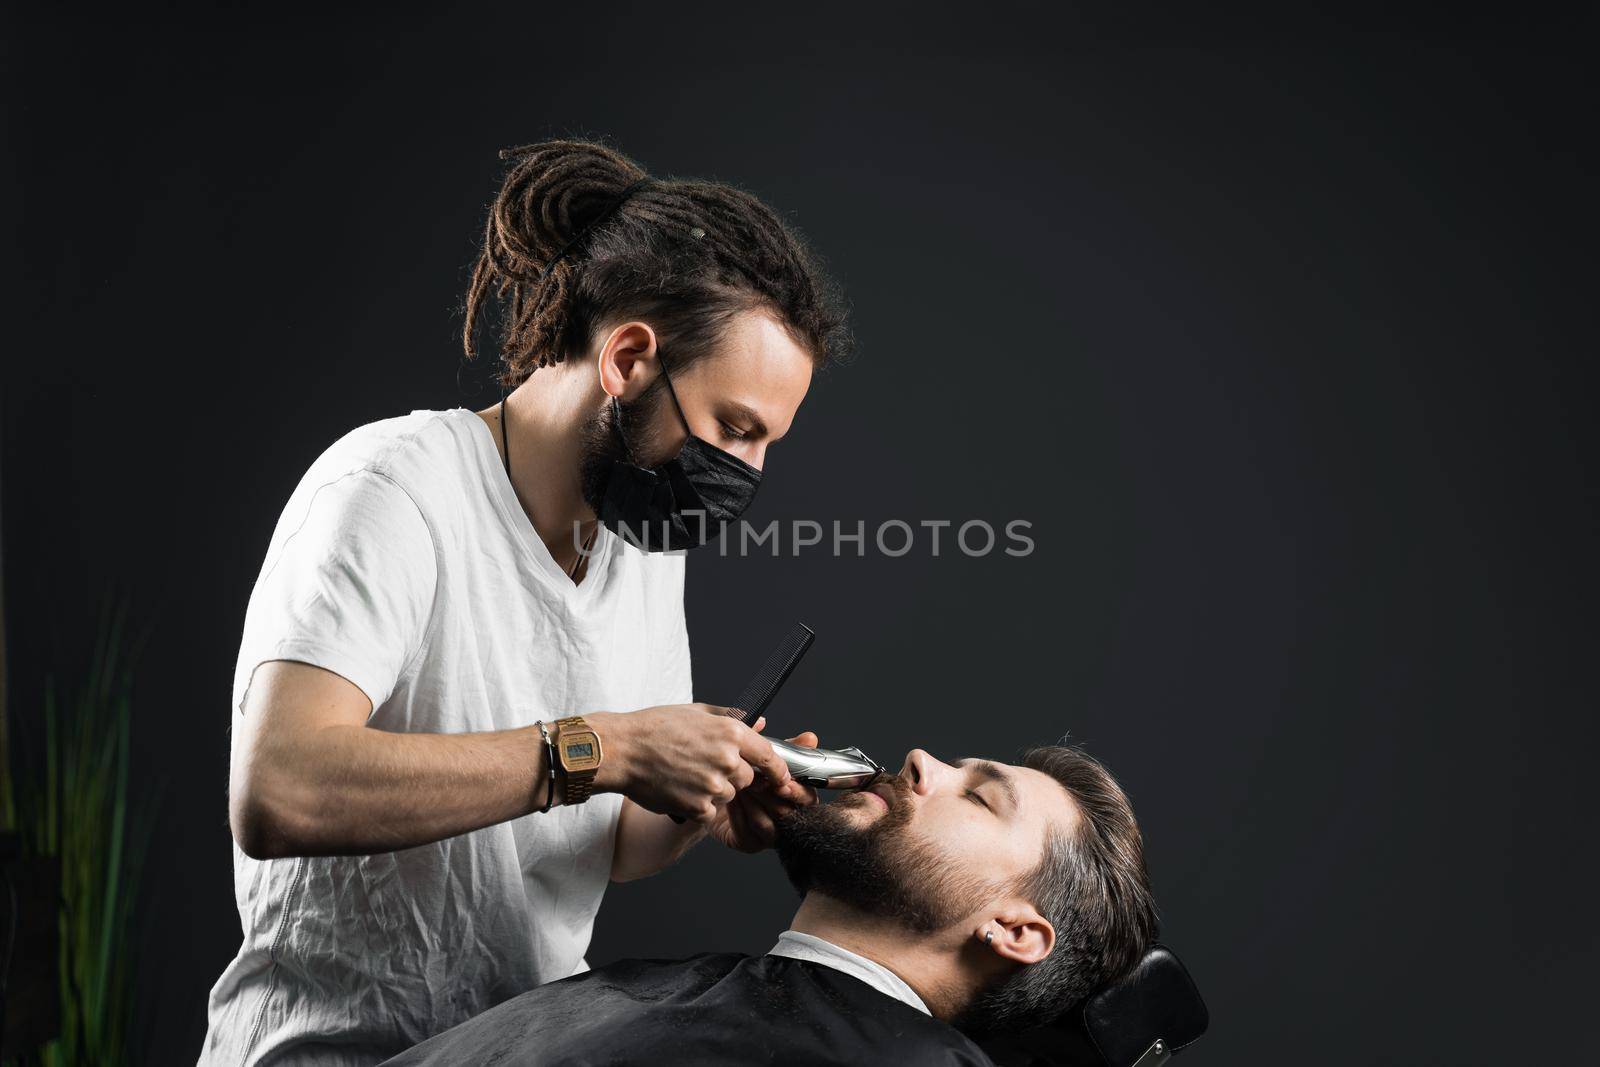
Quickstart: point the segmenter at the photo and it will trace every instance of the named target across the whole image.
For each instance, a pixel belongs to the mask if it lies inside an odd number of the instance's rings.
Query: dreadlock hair
[[[500,383],[513,389],[540,367],[562,363],[572,352],[586,350],[599,327],[635,317],[648,322],[671,355],[674,374],[713,350],[735,314],[758,308],[771,314],[820,367],[843,357],[851,346],[842,299],[801,238],[756,196],[722,183],[689,179],[648,179],[639,165],[613,148],[583,140],[553,140],[502,150],[501,158],[513,161],[488,214],[483,242],[466,296],[463,347],[467,359],[475,358],[474,333],[485,302],[492,290],[502,303]]]

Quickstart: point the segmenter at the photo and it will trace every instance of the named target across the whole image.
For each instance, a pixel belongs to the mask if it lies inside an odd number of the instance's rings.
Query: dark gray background
[[[13,705],[36,710],[43,671],[82,654],[103,592],[124,589],[149,636],[136,691],[137,782],[163,817],[145,882],[142,979],[153,1062],[187,1062],[199,1051],[207,989],[238,945],[225,818],[229,679],[245,603],[278,510],[314,455],[353,425],[419,408],[488,404],[456,386],[458,300],[505,146],[565,133],[605,135],[657,173],[723,177],[767,197],[811,236],[853,295],[860,358],[817,382],[790,438],[772,454],[756,518],[1031,520],[1033,556],[858,558],[691,558],[688,606],[700,697],[728,700],[784,626],[804,618],[821,636],[771,718],[889,758],[919,744],[940,755],[999,754],[1070,731],[1121,775],[1140,813],[1166,931],[1206,992],[1215,1023],[1188,1063],[1519,1062],[1569,1049],[1593,997],[1591,806],[1594,496],[1585,352],[1593,353],[1592,19],[1056,12],[736,6],[557,13],[526,4],[422,19],[374,7],[369,17],[17,15],[4,38],[11,267],[4,428],[4,554]],[[794,904],[775,862],[705,848],[668,875],[615,890],[600,917],[591,959],[767,948]]]

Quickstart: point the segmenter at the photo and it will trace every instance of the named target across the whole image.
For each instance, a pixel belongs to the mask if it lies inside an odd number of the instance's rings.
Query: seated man
[[[1127,974],[1154,938],[1156,921],[1137,825],[1125,794],[1099,762],[1073,747],[1047,746],[1031,750],[1016,767],[972,758],[948,765],[919,750],[910,752],[900,772],[828,804],[799,808],[779,821],[777,847],[786,873],[804,898],[790,928],[764,957],[708,953],[680,961],[624,961],[533,989],[407,1051],[390,1064],[857,1064],[867,1062],[981,1065],[991,1062],[966,1034],[1011,1032],[1048,1021],[1098,987]]]

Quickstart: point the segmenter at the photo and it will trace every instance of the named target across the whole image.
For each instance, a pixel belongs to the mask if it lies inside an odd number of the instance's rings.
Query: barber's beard
[[[629,461],[629,456],[619,436],[613,406],[607,401],[584,424],[581,431],[580,486],[584,502],[598,515],[605,497],[607,484],[613,460]],[[638,462],[647,466],[654,465],[649,453],[654,444],[644,428],[652,426],[655,414],[660,404],[659,378],[634,401],[621,401],[622,417]]]
[[[983,879],[954,871],[950,859],[911,828],[911,783],[895,775],[878,779],[892,788],[895,799],[888,811],[867,826],[855,826],[854,817],[834,803],[799,808],[777,822],[776,850],[789,880],[802,895],[814,890],[863,912],[885,918],[921,934],[942,930],[979,907],[991,886]]]

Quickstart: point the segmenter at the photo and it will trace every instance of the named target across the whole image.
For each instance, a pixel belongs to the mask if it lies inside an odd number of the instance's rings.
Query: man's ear
[[[648,324],[636,320],[614,327],[601,346],[598,357],[598,368],[601,385],[607,395],[625,400],[633,400],[647,387],[653,377],[657,351],[657,336]]]
[[[1052,925],[1030,905],[1019,901],[998,909],[990,918],[976,929],[974,935],[977,941],[1001,958],[1024,965],[1036,963],[1048,956],[1054,947],[1055,933]]]

